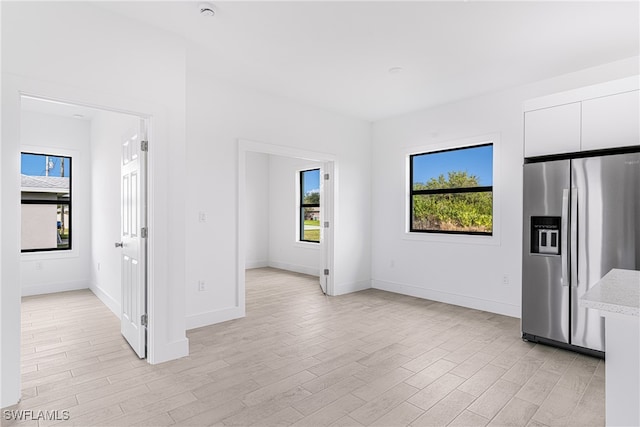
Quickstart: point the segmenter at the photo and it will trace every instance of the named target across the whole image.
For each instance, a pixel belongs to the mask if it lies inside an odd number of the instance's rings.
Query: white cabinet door
[[[524,149],[525,157],[529,157],[574,152],[580,151],[581,144],[580,133],[581,111],[580,101],[573,103],[525,112],[525,144]]]
[[[630,146],[640,144],[639,90],[628,92],[583,101],[582,110],[582,151],[590,150]]]

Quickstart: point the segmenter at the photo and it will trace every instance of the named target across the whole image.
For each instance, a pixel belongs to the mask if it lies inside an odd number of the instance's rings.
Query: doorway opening
[[[250,141],[240,140],[239,145],[239,177],[238,276],[239,280],[238,293],[239,306],[246,309],[246,282],[258,280],[262,277],[274,277],[272,269],[288,271],[305,283],[316,281],[323,293],[327,295],[334,295],[333,282],[333,223],[334,213],[335,159],[333,155]]]
[[[121,320],[118,334],[122,334],[139,358],[146,358],[147,339],[145,319],[147,308],[146,254],[147,158],[146,146],[149,117],[23,94],[20,100],[20,150],[22,154],[21,181],[21,235],[20,284],[23,297],[42,295],[39,302],[56,301],[56,294],[72,291],[65,296],[72,299],[75,294],[84,301],[94,295]]]

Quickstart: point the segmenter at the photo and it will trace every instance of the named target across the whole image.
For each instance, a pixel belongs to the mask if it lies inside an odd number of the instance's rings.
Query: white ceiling
[[[70,118],[74,118],[80,120],[93,120],[97,110],[92,108],[68,103],[25,96],[21,96],[21,109],[25,111],[30,111],[44,114],[60,116]]]
[[[538,2],[508,1],[484,2],[472,1],[401,1],[249,2],[234,1],[214,2],[217,16],[208,18],[199,15],[198,2],[101,2],[100,7],[175,33],[201,46],[204,53],[189,57],[189,63],[208,68],[217,76],[324,108],[372,121],[566,73],[637,55],[639,51],[639,5],[637,1],[618,2],[606,1]],[[388,72],[391,67],[402,67],[404,71],[395,75]]]

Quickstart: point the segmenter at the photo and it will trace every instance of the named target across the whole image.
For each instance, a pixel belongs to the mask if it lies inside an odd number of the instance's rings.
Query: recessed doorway
[[[335,158],[331,155],[243,140],[239,144],[239,183],[238,200],[239,206],[238,251],[239,305],[245,308],[246,284],[246,269],[270,267],[315,277],[320,290],[328,295],[333,295],[333,235],[335,168]],[[305,185],[305,172],[316,170],[318,177],[317,181],[309,179]],[[314,205],[305,206],[305,197],[317,193],[318,197],[308,197],[306,201]]]
[[[146,171],[147,117],[32,96],[22,95],[21,100],[20,124],[21,178],[21,234],[20,283],[23,297],[72,291],[89,290],[122,321],[121,331],[139,358],[146,358],[146,326],[144,322],[147,308],[146,259]]]

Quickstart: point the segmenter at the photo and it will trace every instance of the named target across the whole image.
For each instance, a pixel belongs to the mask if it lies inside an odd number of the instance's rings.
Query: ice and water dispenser
[[[550,255],[560,255],[561,221],[561,217],[539,216],[531,216],[531,254]]]

